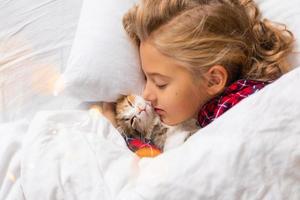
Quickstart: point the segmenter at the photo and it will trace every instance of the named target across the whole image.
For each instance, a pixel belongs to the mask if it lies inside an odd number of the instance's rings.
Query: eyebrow
[[[149,76],[159,76],[165,78],[170,78],[170,77],[163,75],[159,73],[153,72],[155,73],[148,73]]]

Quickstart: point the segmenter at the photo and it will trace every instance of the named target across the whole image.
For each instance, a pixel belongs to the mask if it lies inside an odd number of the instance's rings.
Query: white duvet
[[[134,200],[151,199],[155,200],[166,199],[174,200],[213,199],[240,200],[245,199],[300,200],[300,67],[284,76],[257,93],[244,100],[205,128],[201,129],[184,144],[155,158],[146,158],[140,159],[128,150],[122,138],[104,117],[92,112],[75,110],[63,111],[40,111],[31,122],[23,121],[0,125],[0,200],[7,200],[13,199],[22,200],[71,200],[75,199],[86,200],[108,200],[115,199]]]

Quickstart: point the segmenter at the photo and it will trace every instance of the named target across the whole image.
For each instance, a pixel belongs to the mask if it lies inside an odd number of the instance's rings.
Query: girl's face
[[[175,125],[193,117],[196,118],[198,112],[205,102],[210,99],[210,96],[206,90],[207,81],[202,77],[195,81],[190,71],[189,71],[178,63],[175,59],[170,58],[162,54],[149,42],[142,42],[140,46],[140,54],[142,69],[146,78],[146,84],[144,89],[143,96],[147,101],[150,101],[155,110],[165,124],[170,125]]]

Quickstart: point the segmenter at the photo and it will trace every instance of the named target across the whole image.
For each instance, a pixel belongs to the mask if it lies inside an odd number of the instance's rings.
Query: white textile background
[[[54,81],[59,78],[66,65],[78,22],[81,6],[83,0],[0,0],[0,107],[0,123],[14,120],[28,116],[32,116],[37,110],[46,109],[58,109],[72,107],[76,106],[79,102],[74,99],[53,97]],[[300,15],[298,7],[293,5],[299,5],[300,0],[280,1],[282,0],[256,0],[264,16],[272,20],[286,24],[295,34],[297,42],[299,37],[299,30],[298,21]],[[293,66],[300,65],[299,53],[300,45],[296,45],[296,52],[291,59],[298,64]]]
[[[82,0],[1,0],[0,3],[0,97],[0,122],[12,121],[24,117],[33,115],[35,111],[44,108],[60,109],[62,107],[67,107],[75,104],[75,100],[71,99],[65,99],[63,100],[53,97],[53,85],[55,81],[64,68],[66,64],[78,21]]]

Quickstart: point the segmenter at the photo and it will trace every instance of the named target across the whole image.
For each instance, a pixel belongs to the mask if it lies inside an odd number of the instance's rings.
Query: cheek
[[[173,112],[176,112],[179,116],[182,115],[191,115],[198,111],[198,101],[192,97],[187,97],[183,99],[178,100],[176,106],[176,110]]]
[[[197,112],[198,112],[201,102],[199,98],[199,94],[196,94],[196,91],[190,88],[184,88],[181,90],[177,90],[170,94],[166,99],[166,103],[167,107],[166,108],[167,114],[169,118],[186,118],[191,117]]]

